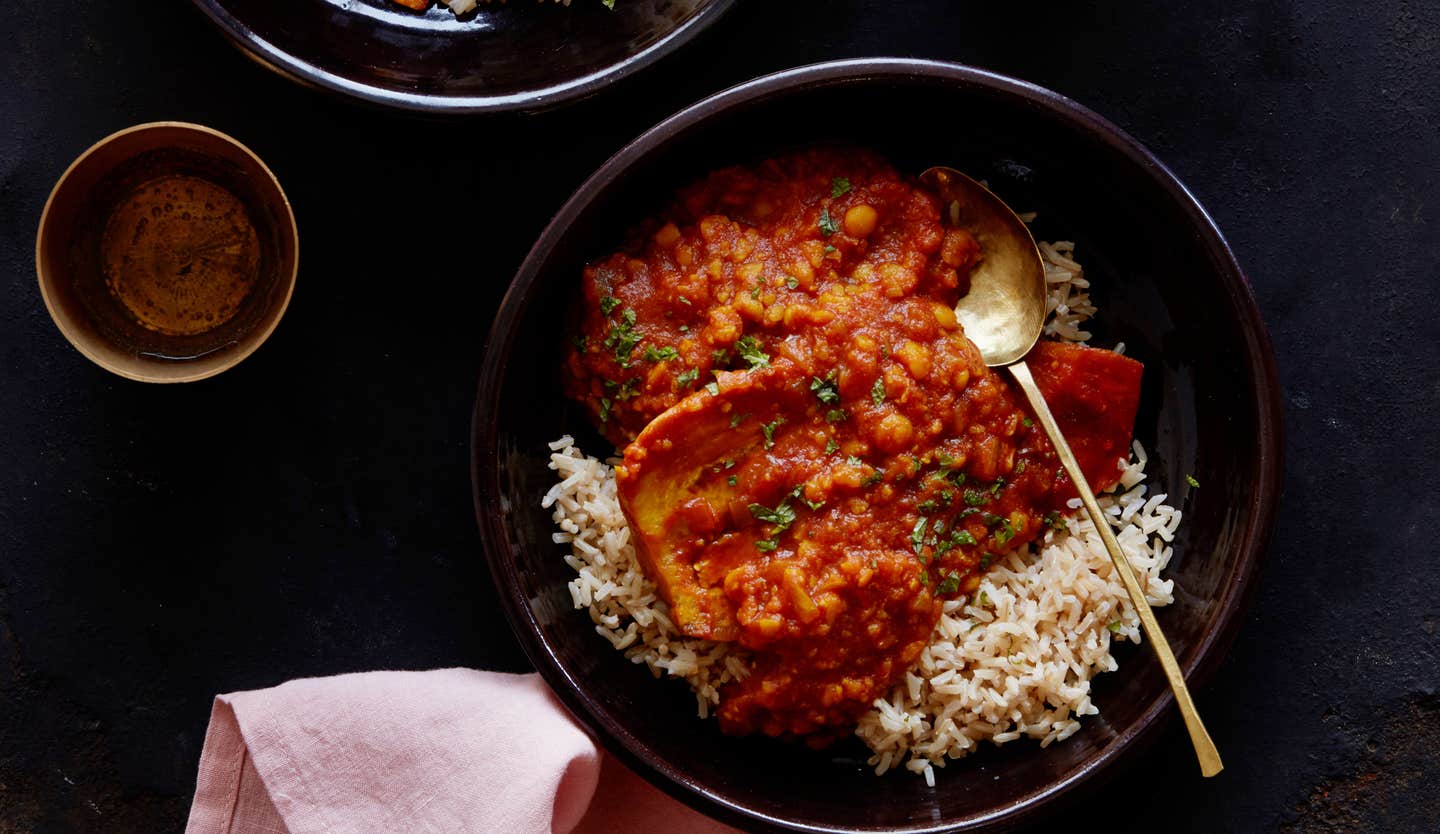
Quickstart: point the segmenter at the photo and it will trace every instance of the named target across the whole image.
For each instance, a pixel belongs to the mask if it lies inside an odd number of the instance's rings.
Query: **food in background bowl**
[[[439,0],[453,12],[458,15],[464,14],[474,10],[480,1],[489,4],[493,0]],[[413,10],[423,12],[430,8],[435,0],[394,0],[392,1]],[[597,0],[608,8],[613,8],[616,0]],[[572,0],[554,0],[554,2],[569,6]],[[538,0],[543,3],[546,0]]]
[[[946,228],[944,206],[872,152],[827,146],[719,171],[684,191],[623,250],[588,265],[564,371],[566,394],[584,404],[606,438],[625,450],[614,467],[583,455],[567,437],[553,444],[552,465],[563,479],[544,499],[571,550],[573,603],[588,609],[600,633],[633,659],[690,682],[704,716],[714,707],[725,732],[800,737],[817,746],[855,732],[870,746],[878,773],[901,764],[933,781],[933,767],[974,750],[979,740],[1002,743],[1025,734],[1047,745],[1078,730],[1077,717],[1097,711],[1088,696],[1091,675],[1115,668],[1111,639],[1139,640],[1138,626],[1094,528],[1074,515],[1074,491],[1019,392],[984,364],[952,310],[984,248],[963,229]],[[1053,308],[1048,334],[1029,360],[1091,483],[1120,491],[1107,499],[1122,542],[1156,606],[1170,602],[1170,584],[1159,579],[1180,514],[1143,486],[1145,455],[1131,439],[1142,368],[1117,352],[1086,347],[1080,326],[1093,310],[1070,244],[1044,246]]]

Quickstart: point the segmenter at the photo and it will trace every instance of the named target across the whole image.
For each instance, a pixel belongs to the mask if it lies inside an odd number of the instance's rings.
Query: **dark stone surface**
[[[471,515],[467,442],[474,381],[487,322],[514,268],[550,214],[591,169],[635,134],[703,94],[768,71],[827,58],[887,54],[954,59],[1018,75],[1078,98],[1148,143],[1208,205],[1250,274],[1277,345],[1288,407],[1289,471],[1281,522],[1249,622],[1219,676],[1197,696],[1229,769],[1216,780],[1200,781],[1178,721],[1159,744],[1073,812],[1104,816],[1122,830],[1235,831],[1434,831],[1440,783],[1440,583],[1432,569],[1440,502],[1433,484],[1440,396],[1436,244],[1440,186],[1440,14],[1432,3],[1379,0],[1362,8],[1340,2],[972,4],[941,0],[745,3],[692,48],[598,99],[542,116],[422,122],[319,96],[255,68],[184,3],[100,2],[10,4],[0,25],[0,277],[0,832],[169,831],[183,826],[211,696],[304,675],[457,665],[521,671],[527,665],[496,608]],[[171,388],[127,383],[93,366],[65,343],[45,312],[33,279],[33,232],[46,193],[71,159],[100,136],[136,122],[168,118],[195,120],[232,133],[260,153],[287,186],[301,227],[301,275],[290,311],[268,344],[238,368],[206,382]],[[932,130],[936,120],[919,117],[895,130]]]

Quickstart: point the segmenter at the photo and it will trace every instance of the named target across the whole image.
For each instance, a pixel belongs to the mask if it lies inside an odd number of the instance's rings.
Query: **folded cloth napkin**
[[[297,680],[272,688],[216,697],[201,758],[187,834],[387,834],[391,832],[502,832],[506,834],[603,834],[655,830],[685,834],[720,834],[735,831],[671,799],[598,750],[536,675],[515,675],[460,669],[421,672],[376,672]]]

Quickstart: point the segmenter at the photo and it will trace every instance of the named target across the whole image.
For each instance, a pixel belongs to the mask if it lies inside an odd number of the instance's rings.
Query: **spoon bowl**
[[[1046,286],[1044,268],[1038,249],[1024,222],[984,185],[955,169],[937,165],[921,173],[920,183],[942,198],[942,211],[950,225],[967,230],[978,242],[984,257],[971,273],[970,289],[956,305],[956,314],[967,336],[980,350],[987,365],[997,368],[1021,360],[1040,339],[1046,316]]]

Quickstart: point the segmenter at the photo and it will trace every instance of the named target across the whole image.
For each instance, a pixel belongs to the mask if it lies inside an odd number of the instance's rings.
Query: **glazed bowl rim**
[[[738,0],[710,0],[691,17],[659,40],[638,52],[601,69],[560,83],[514,93],[489,95],[455,95],[397,90],[358,81],[325,69],[270,42],[231,13],[222,0],[192,0],[195,4],[226,37],[230,42],[263,67],[302,85],[374,105],[419,114],[442,115],[463,115],[520,111],[534,113],[595,95],[609,85],[635,74],[682,47],[733,7]]]

